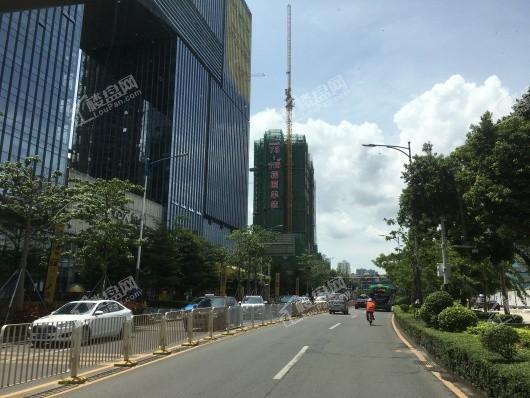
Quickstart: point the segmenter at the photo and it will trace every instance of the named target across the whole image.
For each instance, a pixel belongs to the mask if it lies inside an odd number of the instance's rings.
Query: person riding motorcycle
[[[372,298],[368,298],[366,305],[366,315],[367,321],[370,321],[370,316],[372,316],[372,320],[375,320],[375,316],[374,315],[376,307],[376,303],[374,302]]]

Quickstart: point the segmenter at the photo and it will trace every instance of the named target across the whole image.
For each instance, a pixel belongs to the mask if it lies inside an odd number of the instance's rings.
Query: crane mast
[[[291,5],[288,3],[287,8],[287,88],[285,91],[285,103],[287,127],[287,174],[286,178],[287,184],[287,233],[293,233],[293,170],[292,147],[292,114],[294,106],[294,98],[292,97],[291,86]]]

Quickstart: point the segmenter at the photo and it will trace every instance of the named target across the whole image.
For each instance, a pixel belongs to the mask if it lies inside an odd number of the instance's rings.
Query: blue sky
[[[481,0],[456,1],[332,0],[292,0],[293,46],[293,86],[296,110],[296,133],[307,133],[317,170],[317,233],[321,251],[339,261],[346,258],[354,267],[368,266],[379,252],[391,250],[392,245],[370,236],[386,230],[381,217],[391,217],[397,208],[397,199],[401,185],[399,177],[402,160],[396,158],[400,155],[373,151],[367,155],[360,147],[361,139],[397,144],[412,140],[414,149],[419,150],[423,141],[432,140],[437,151],[447,152],[463,141],[468,126],[489,108],[498,116],[508,112],[512,103],[530,84],[530,53],[528,45],[530,37],[530,1],[503,1]],[[265,77],[252,77],[251,132],[253,139],[270,127],[283,128],[282,112],[285,83],[286,51],[286,0],[246,0],[253,15],[252,48],[252,73],[265,73]],[[300,113],[307,95],[314,96],[335,77],[345,83],[336,95],[320,97],[322,101]],[[340,193],[334,184],[344,184],[344,179],[359,188]],[[353,229],[332,220],[336,216],[347,217],[356,225]],[[338,165],[339,156],[351,156],[351,163]],[[356,170],[339,179],[332,177],[337,173],[347,174],[350,167]],[[330,161],[337,163],[335,171],[328,166]]]

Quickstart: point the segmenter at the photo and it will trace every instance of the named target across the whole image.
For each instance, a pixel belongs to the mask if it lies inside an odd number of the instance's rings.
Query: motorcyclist
[[[375,320],[375,316],[374,315],[376,307],[376,303],[374,302],[372,298],[368,298],[366,305],[366,315],[367,321],[370,321],[370,313],[371,315],[373,320]]]

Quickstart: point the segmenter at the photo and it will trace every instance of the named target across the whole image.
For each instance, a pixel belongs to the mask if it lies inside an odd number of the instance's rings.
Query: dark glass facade
[[[246,224],[247,215],[250,51],[251,15],[243,0],[132,0],[126,1],[97,0],[86,5],[81,44],[82,55],[78,93],[78,111],[72,149],[72,166],[94,177],[108,178],[117,177],[143,185],[143,160],[146,156],[152,161],[188,152],[188,157],[171,159],[154,165],[149,174],[148,197],[166,207],[166,223],[171,224],[178,216],[181,223],[215,243],[226,244],[226,235],[233,229]],[[122,90],[122,81],[130,83],[126,91]]]
[[[83,6],[78,5],[4,13],[0,17],[0,162],[21,160],[28,156],[38,155],[42,161],[40,173],[48,176],[56,170],[65,172],[68,154],[68,145],[70,136],[80,40],[83,16]]]

